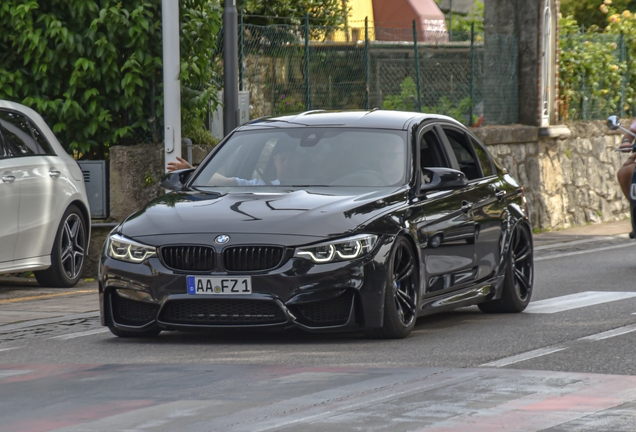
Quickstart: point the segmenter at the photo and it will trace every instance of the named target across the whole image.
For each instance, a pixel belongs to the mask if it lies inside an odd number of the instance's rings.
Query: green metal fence
[[[517,42],[513,36],[495,35],[453,35],[460,40],[448,41],[448,35],[427,34],[416,28],[391,28],[365,25],[361,27],[336,28],[311,26],[307,22],[299,26],[284,25],[260,26],[240,24],[239,29],[239,81],[241,90],[250,90],[251,118],[297,112],[314,109],[368,109],[376,107],[391,109],[413,110],[450,115],[467,124],[507,124],[517,122],[518,105]]]

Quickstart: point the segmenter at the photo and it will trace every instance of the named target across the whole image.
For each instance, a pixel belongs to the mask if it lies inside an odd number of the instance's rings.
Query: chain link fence
[[[258,26],[243,24],[239,26],[239,81],[241,90],[250,90],[250,117],[272,116],[314,109],[370,109],[376,107],[387,109],[411,110],[449,115],[467,125],[490,124],[509,124],[517,122],[518,104],[517,43],[515,37],[499,35],[454,34],[453,41],[448,41],[448,35],[421,32],[406,28],[380,27],[377,22],[374,27],[334,27],[278,25]]]

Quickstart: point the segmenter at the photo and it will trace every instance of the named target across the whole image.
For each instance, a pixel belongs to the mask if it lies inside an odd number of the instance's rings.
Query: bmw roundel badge
[[[216,237],[214,241],[218,244],[225,244],[229,242],[230,238],[228,235],[220,235]]]

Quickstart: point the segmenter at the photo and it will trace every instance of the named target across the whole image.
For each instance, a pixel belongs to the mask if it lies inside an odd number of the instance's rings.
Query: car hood
[[[384,190],[354,189],[333,191],[329,189],[279,191],[213,193],[189,192],[170,193],[151,201],[145,208],[129,217],[120,227],[120,233],[130,238],[174,234],[223,234],[244,233],[304,236],[326,238],[354,231],[358,226],[404,201],[406,188]]]

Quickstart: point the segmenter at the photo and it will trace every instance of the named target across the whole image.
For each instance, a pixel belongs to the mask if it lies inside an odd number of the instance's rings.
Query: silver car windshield
[[[333,128],[320,127],[312,128],[305,127],[237,132],[225,143],[199,172],[192,185],[196,187],[247,186],[350,186],[371,187],[394,186],[404,184],[407,170],[406,131]]]

